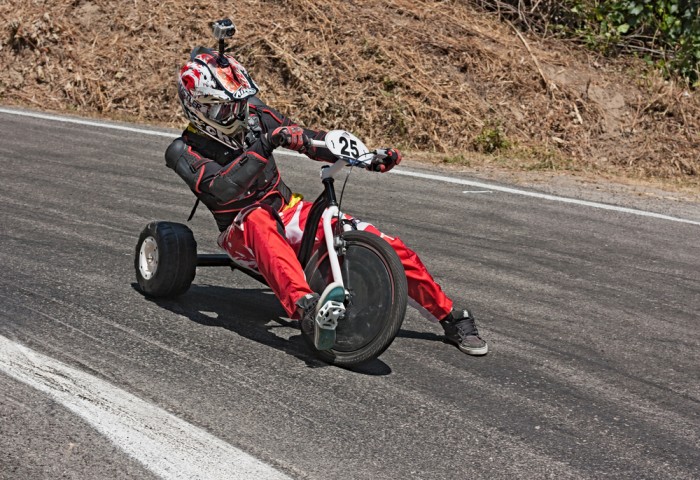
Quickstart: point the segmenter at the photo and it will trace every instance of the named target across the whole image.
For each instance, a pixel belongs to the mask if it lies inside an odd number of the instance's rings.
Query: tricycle
[[[337,321],[335,344],[330,348],[320,349],[315,346],[312,332],[301,329],[305,343],[322,361],[341,366],[353,366],[375,359],[389,347],[402,325],[407,305],[407,280],[402,264],[393,248],[379,236],[368,232],[357,230],[353,222],[344,221],[334,187],[334,177],[346,167],[368,168],[372,161],[386,154],[383,150],[370,151],[359,138],[344,130],[333,130],[326,135],[325,140],[311,140],[313,146],[328,148],[336,158],[335,163],[324,165],[321,169],[322,192],[313,203],[297,256],[311,289],[320,294],[330,283],[340,284],[345,291],[344,302],[345,311]],[[165,221],[155,221],[148,224],[140,234],[135,251],[134,265],[139,288],[146,296],[159,298],[180,296],[186,292],[194,280],[197,267],[227,267],[244,273],[266,285],[265,280],[257,270],[238,264],[226,254],[203,254],[197,252],[197,244],[190,228],[183,224]],[[315,241],[318,228],[322,229],[323,241],[319,243]]]

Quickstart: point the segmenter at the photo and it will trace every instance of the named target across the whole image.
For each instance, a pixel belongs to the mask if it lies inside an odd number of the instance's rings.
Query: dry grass
[[[700,95],[676,83],[663,81],[640,62],[602,59],[561,42],[534,38],[463,1],[328,1],[292,0],[285,2],[244,0],[226,5],[213,1],[76,0],[72,1],[12,0],[0,4],[0,57],[4,72],[0,79],[0,103],[180,126],[183,122],[176,99],[175,76],[194,45],[214,45],[206,22],[229,15],[240,30],[232,43],[233,51],[262,87],[262,98],[306,125],[324,128],[349,128],[372,144],[396,145],[406,149],[433,152],[438,159],[455,159],[484,148],[480,140],[496,132],[506,141],[485,162],[526,169],[572,169],[588,172],[612,172],[630,177],[651,177],[696,183],[700,172]]]

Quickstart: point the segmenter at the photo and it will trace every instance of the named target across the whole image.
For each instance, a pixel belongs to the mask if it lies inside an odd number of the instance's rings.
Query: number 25
[[[356,158],[359,156],[359,152],[357,146],[356,140],[349,140],[344,137],[339,137],[339,141],[342,145],[340,152],[343,155],[352,156],[350,157]],[[350,148],[350,151],[347,149]]]

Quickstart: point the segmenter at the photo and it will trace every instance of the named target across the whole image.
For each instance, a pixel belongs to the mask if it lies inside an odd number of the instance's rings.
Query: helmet
[[[192,52],[190,61],[180,71],[178,81],[178,93],[185,115],[198,130],[224,141],[229,137],[245,129],[248,112],[247,99],[258,93],[259,89],[244,67],[228,54],[221,60],[217,53],[203,48],[198,48]]]

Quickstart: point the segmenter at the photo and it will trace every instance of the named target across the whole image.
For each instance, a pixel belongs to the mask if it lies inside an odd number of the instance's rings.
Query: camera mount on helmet
[[[225,19],[214,21],[211,25],[213,36],[217,39],[219,43],[217,63],[222,67],[226,67],[229,66],[229,62],[225,57],[225,39],[233,37],[236,31],[236,27],[230,19],[226,18]]]

